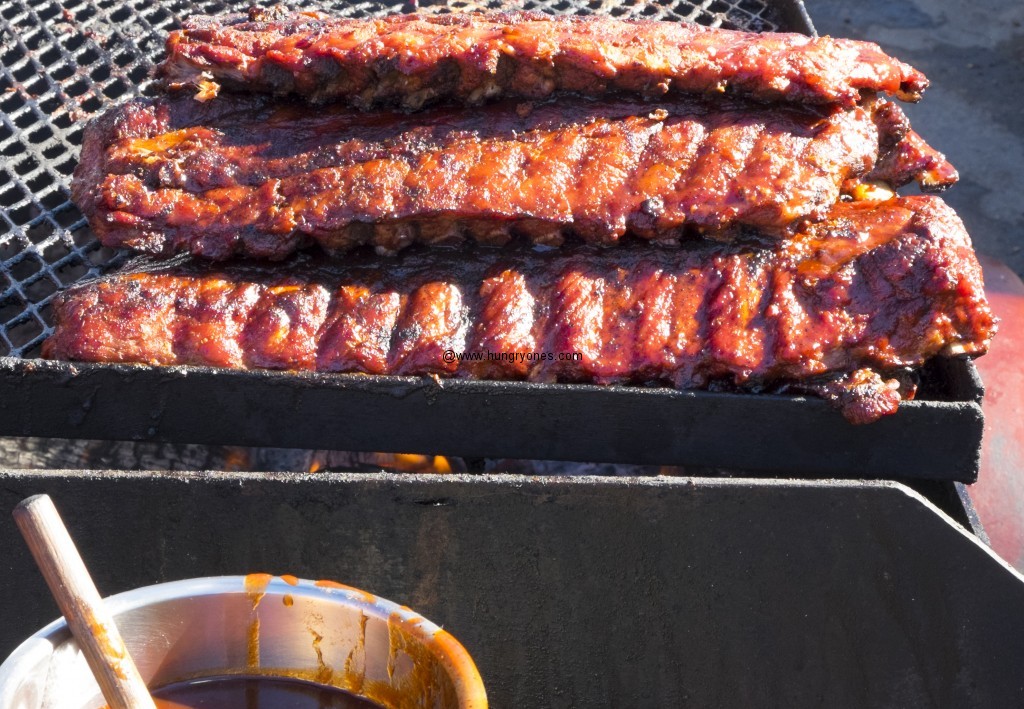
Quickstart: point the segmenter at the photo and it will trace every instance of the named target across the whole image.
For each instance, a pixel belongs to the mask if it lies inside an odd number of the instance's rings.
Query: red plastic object
[[[992,548],[1017,569],[1024,571],[1024,287],[1023,281],[1007,266],[994,258],[980,256],[988,298],[995,313],[1000,319],[999,331],[988,353],[976,361],[986,389],[983,405],[985,424],[979,480],[970,487],[970,494],[981,522],[991,541]]]

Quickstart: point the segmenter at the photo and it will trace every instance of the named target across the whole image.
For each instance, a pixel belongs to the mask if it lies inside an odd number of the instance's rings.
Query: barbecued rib
[[[658,249],[639,243],[612,251],[583,246],[539,253],[525,248],[409,251],[384,264],[365,251],[342,263],[302,256],[280,265],[146,264],[150,271],[125,273],[71,288],[54,299],[55,333],[44,345],[45,357],[73,360],[173,364],[607,383],[661,383],[683,388],[731,387],[759,391],[791,387],[815,391],[833,399],[853,421],[869,421],[894,410],[902,394],[893,376],[936,355],[982,354],[995,330],[970,240],[956,214],[938,198],[918,195],[878,204],[837,204],[827,220],[809,225],[785,242],[730,244],[700,242],[688,248]],[[444,353],[482,353],[456,359]],[[579,352],[577,360],[559,356]]]
[[[882,156],[872,171],[865,176],[864,180],[876,180],[885,182],[891,185],[899,185],[916,181],[923,191],[942,191],[958,181],[959,177],[957,170],[947,161],[944,155],[930,146],[915,131],[908,131],[896,147]]]
[[[780,33],[748,33],[675,22],[589,17],[556,17],[538,13],[465,13],[445,15],[398,15],[376,19],[331,18],[318,12],[285,13],[278,11],[254,10],[250,17],[194,17],[167,37],[167,57],[158,72],[172,86],[201,84],[204,97],[217,87],[300,95],[318,103],[341,98],[364,108],[384,104],[416,109],[433,100],[448,99],[474,104],[499,96],[538,98],[564,91],[600,96],[613,89],[658,97],[667,92],[738,93],[760,99],[855,105],[864,91],[887,92],[915,102],[929,83],[921,72],[885,54],[875,43]]]
[[[493,104],[473,111],[436,108],[421,113],[412,121],[397,112],[358,114],[338,105],[311,112],[306,106],[253,96],[224,98],[204,104],[187,99],[128,102],[89,125],[71,192],[103,244],[165,254],[185,251],[220,260],[238,254],[279,259],[313,241],[334,252],[369,243],[382,252],[394,252],[412,243],[455,243],[468,238],[491,244],[507,242],[514,233],[537,243],[557,245],[568,232],[589,242],[610,245],[629,232],[647,239],[676,240],[689,231],[715,231],[718,238],[730,238],[729,228],[751,225],[779,235],[794,219],[823,212],[885,156],[898,150],[909,126],[898,107],[882,100],[848,110],[756,105],[745,102],[684,99],[652,103],[639,100],[596,101],[576,98],[538,105]],[[897,186],[916,177],[914,169],[893,170]]]

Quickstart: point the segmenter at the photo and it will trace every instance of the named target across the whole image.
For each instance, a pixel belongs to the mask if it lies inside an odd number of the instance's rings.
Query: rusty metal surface
[[[413,607],[455,634],[475,657],[495,707],[979,707],[1024,706],[1024,581],[973,537],[903,486],[882,482],[608,478],[557,480],[510,476],[297,475],[35,471],[0,473],[0,511],[35,492],[54,496],[104,594],[171,579],[260,571],[339,580]],[[0,613],[0,656],[58,614],[8,514],[0,514],[0,548],[5,549],[0,591],[9,601]]]

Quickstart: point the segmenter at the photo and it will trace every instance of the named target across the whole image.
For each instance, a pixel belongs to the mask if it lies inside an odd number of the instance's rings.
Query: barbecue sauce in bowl
[[[382,709],[379,704],[338,689],[326,687],[301,680],[260,676],[233,675],[205,678],[174,683],[153,691],[152,695],[157,709]]]

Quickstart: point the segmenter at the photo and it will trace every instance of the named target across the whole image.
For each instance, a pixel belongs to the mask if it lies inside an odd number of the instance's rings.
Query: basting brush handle
[[[130,656],[112,617],[105,607],[79,553],[50,497],[46,495],[35,495],[24,500],[15,507],[13,516],[51,592],[82,651],[110,709],[155,709],[155,705],[137,668]]]

